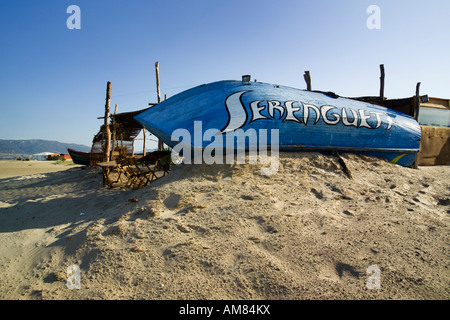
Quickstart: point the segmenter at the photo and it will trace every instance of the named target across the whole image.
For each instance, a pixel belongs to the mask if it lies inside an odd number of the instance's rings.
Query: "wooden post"
[[[420,87],[421,83],[419,81],[416,86],[415,104],[415,108],[414,117],[417,122],[419,117],[420,103]]]
[[[159,62],[156,62],[155,65],[156,73],[156,77],[157,93],[158,103],[162,102],[161,101],[160,89],[159,78]]]
[[[383,102],[384,100],[384,85],[385,75],[384,66],[382,63],[380,66],[380,73],[381,71],[380,80],[380,101]]]
[[[111,90],[111,82],[107,82],[107,92],[106,96],[105,115],[104,119],[105,135],[106,140],[105,144],[104,161],[109,161],[110,159],[111,138],[111,133],[109,125],[110,104]]]
[[[420,103],[420,82],[418,82],[416,86],[416,91],[414,103],[415,106],[414,117],[417,122],[419,117]],[[417,156],[413,164],[413,168],[415,169],[419,169],[418,168]]]
[[[113,129],[112,134],[112,148],[110,156],[110,160],[115,160],[114,151],[117,138],[117,128],[116,124],[115,117],[117,113],[118,106],[116,103],[115,108],[114,114],[112,117],[112,125]]]
[[[311,85],[311,80],[310,73],[309,71],[305,71],[304,76],[304,78],[306,82],[307,86],[307,90],[310,91],[312,90]]]
[[[159,80],[159,62],[156,62],[155,65],[156,73],[156,77],[157,93],[158,103],[162,102],[161,101],[160,87]],[[158,148],[160,151],[163,147],[163,143],[162,140],[158,139]]]
[[[111,82],[108,81],[107,83],[106,102],[105,106],[104,127],[104,139],[106,138],[103,160],[105,162],[110,160],[110,152],[111,138],[111,134],[109,124],[110,105],[111,89]],[[107,178],[108,173],[108,169],[107,168],[103,168],[103,186],[106,186],[108,177]]]
[[[146,154],[146,131],[144,127],[143,129],[143,156],[147,155]]]

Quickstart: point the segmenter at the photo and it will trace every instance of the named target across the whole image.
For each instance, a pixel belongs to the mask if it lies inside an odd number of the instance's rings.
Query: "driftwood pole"
[[[110,160],[114,160],[114,151],[117,138],[117,128],[116,124],[115,117],[117,113],[118,106],[116,103],[115,108],[114,114],[112,117],[112,125],[113,129],[112,134],[112,149],[110,155]]]
[[[161,101],[160,87],[159,78],[159,62],[156,62],[155,65],[156,73],[156,77],[157,93],[158,103],[162,102]],[[158,139],[158,150],[160,150],[163,148],[163,144],[162,140]]]
[[[419,118],[420,102],[420,87],[421,83],[419,81],[416,86],[416,91],[414,104],[415,106],[414,117],[417,122]],[[413,168],[415,169],[419,169],[418,168],[417,156],[413,164]]]
[[[383,102],[384,100],[384,87],[385,73],[384,66],[382,63],[380,66],[380,73],[381,71],[380,80],[380,101]]]
[[[304,76],[304,78],[306,82],[307,86],[307,90],[310,91],[312,90],[311,86],[311,82],[310,71],[305,71]]]
[[[161,101],[160,89],[159,78],[159,62],[157,62],[155,63],[156,77],[157,93],[158,103],[162,102]]]
[[[417,122],[419,117],[420,103],[420,87],[421,83],[419,81],[416,86],[415,104],[415,108],[414,117]]]
[[[106,97],[105,114],[104,121],[105,133],[106,143],[105,141],[104,161],[109,161],[110,159],[111,138],[111,133],[109,125],[110,104],[111,90],[111,82],[107,82],[107,90]]]
[[[141,129],[143,130],[143,156],[147,155],[146,154],[146,132],[145,128]]]
[[[111,82],[108,81],[107,83],[106,102],[105,106],[104,127],[104,139],[106,139],[104,152],[103,157],[103,161],[106,161],[105,162],[110,160],[110,154],[111,134],[109,124],[110,105],[111,89]],[[105,186],[107,183],[107,168],[103,168],[103,185]]]

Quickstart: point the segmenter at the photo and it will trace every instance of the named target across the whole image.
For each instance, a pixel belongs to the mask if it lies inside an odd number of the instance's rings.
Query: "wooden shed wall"
[[[450,128],[444,127],[422,126],[421,150],[420,151],[417,158],[417,162],[419,166],[447,165],[450,164]]]

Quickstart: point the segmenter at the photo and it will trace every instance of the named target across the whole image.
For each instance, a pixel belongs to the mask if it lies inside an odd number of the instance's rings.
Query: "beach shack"
[[[420,123],[422,134],[421,139],[420,150],[417,157],[416,163],[420,166],[446,165],[450,164],[450,99],[447,99],[416,95],[418,96],[408,98],[383,100],[383,105],[388,108],[402,112],[415,118]]]
[[[420,104],[418,119],[422,129],[421,149],[418,156],[418,161],[419,165],[429,166],[436,165],[446,165],[450,164],[450,99],[446,99],[434,97],[430,97],[427,102],[424,102]]]
[[[419,123],[421,127],[421,138],[420,149],[414,167],[420,166],[446,165],[450,164],[450,99],[431,97],[427,95],[420,95],[420,82],[416,83],[416,95],[408,98],[394,99],[386,99],[384,95],[384,80],[385,74],[384,69],[384,65],[380,65],[381,76],[380,77],[380,96],[360,97],[354,99],[379,104],[390,109],[402,112],[416,119]],[[310,81],[309,71],[305,76],[306,82]]]
[[[32,155],[32,160],[39,161],[47,161],[49,156],[55,155],[55,153],[49,152],[40,152],[42,153],[37,153]]]
[[[122,113],[114,113],[109,116],[110,120],[108,124],[110,135],[109,140],[105,125],[101,125],[98,133],[94,136],[90,156],[91,165],[95,165],[99,162],[104,161],[104,156],[108,142],[110,145],[110,155],[109,159],[112,160],[120,156],[133,155],[135,154],[135,141],[138,135],[144,130],[143,126],[136,121],[134,117],[147,109]],[[145,146],[143,152],[145,155]]]

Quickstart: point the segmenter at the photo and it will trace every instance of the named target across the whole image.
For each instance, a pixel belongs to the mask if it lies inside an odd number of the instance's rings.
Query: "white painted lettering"
[[[296,118],[293,114],[295,112],[299,111],[300,109],[300,107],[293,107],[293,103],[296,101],[287,101],[285,102],[286,114],[286,119],[285,117],[284,121],[293,121],[300,122],[300,120]]]
[[[368,113],[373,114],[374,114],[377,120],[377,123],[375,129],[379,128],[381,126],[382,120],[381,122],[381,117],[382,113],[376,112],[372,112],[372,111]]]
[[[372,128],[367,122],[368,119],[370,119],[370,114],[368,115],[365,114],[363,109],[360,109],[359,112],[361,120],[359,127],[363,127]]]
[[[331,125],[336,125],[340,120],[340,115],[336,113],[331,113],[330,116],[334,117],[334,120],[329,118],[327,114],[330,110],[335,109],[335,107],[331,106],[322,106],[321,109],[321,114],[323,119],[326,124]]]
[[[347,112],[345,108],[342,108],[342,121],[345,126],[353,126],[358,127],[358,114],[356,110],[350,109],[351,112],[353,116],[353,121],[349,122]]]
[[[275,109],[279,111],[280,113],[280,118],[282,118],[284,113],[284,108],[281,106],[279,101],[273,100],[275,101],[267,101],[268,103],[268,111],[269,115],[273,118],[275,118],[274,115],[274,111]]]
[[[252,112],[252,117],[251,122],[260,119],[268,119],[268,118],[260,113],[261,111],[265,109],[265,106],[260,106],[259,104],[263,101],[259,100],[258,101],[254,101],[250,103],[250,107]]]
[[[314,124],[315,124],[319,121],[320,117],[320,110],[316,106],[309,104],[303,104],[304,109],[303,112],[303,122],[306,126],[307,125],[309,116],[309,109],[311,109],[315,111],[316,117]]]

